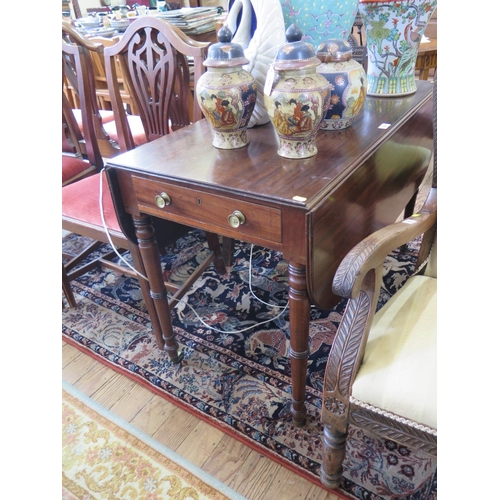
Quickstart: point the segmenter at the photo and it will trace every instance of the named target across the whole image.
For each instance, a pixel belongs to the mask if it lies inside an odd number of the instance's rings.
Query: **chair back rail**
[[[62,98],[62,124],[64,137],[71,148],[73,155],[82,159],[86,156],[86,152],[83,148],[83,136],[73,113],[72,107],[67,94],[63,87]]]

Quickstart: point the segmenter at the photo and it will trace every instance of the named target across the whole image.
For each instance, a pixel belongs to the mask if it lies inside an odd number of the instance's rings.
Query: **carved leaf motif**
[[[333,391],[338,382],[340,363],[345,344],[346,344],[349,333],[348,322],[345,320],[353,314],[351,310],[353,306],[350,301],[349,301],[336,334],[330,351],[327,366],[325,372],[325,376],[324,391]]]
[[[369,411],[363,410],[356,410],[352,412],[351,417],[357,425],[376,434],[405,445],[411,448],[420,450],[433,455],[437,455],[437,441],[436,437],[418,429],[397,421]]]
[[[326,370],[325,383],[325,391],[333,391],[337,385],[340,394],[346,398],[349,396],[349,391],[354,369],[359,352],[364,330],[370,309],[370,304],[369,299],[366,293],[362,292],[356,300],[351,299],[348,303],[331,349]]]
[[[334,293],[343,297],[348,297],[353,286],[355,280],[362,266],[368,255],[372,253],[375,248],[375,244],[363,241],[355,247],[341,263],[335,275],[332,288]]]
[[[366,324],[370,310],[370,301],[368,295],[362,291],[356,300],[351,299],[350,302],[355,302],[355,306],[351,309],[355,309],[353,316],[348,318],[347,323],[350,327],[350,332],[342,360],[342,364],[340,372],[340,377],[338,385],[340,393],[346,397],[349,395],[354,369],[359,353]]]

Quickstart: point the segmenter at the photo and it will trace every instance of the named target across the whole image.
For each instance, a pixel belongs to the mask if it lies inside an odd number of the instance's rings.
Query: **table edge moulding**
[[[332,281],[339,264],[350,248],[374,231],[395,221],[401,213],[412,214],[417,193],[427,171],[433,148],[432,105],[432,82],[418,80],[416,93],[399,97],[367,97],[363,110],[349,128],[336,131],[319,131],[317,138],[318,154],[308,159],[287,159],[277,155],[278,139],[270,123],[248,129],[250,145],[234,150],[221,150],[212,146],[210,126],[205,119],[111,159],[106,170],[120,224],[127,237],[139,244],[158,315],[162,320],[165,348],[174,363],[179,361],[178,346],[173,332],[151,217],[159,217],[280,251],[289,264],[290,344],[289,354],[292,374],[292,415],[296,426],[304,425],[306,414],[304,402],[308,353],[310,305],[331,310],[340,299],[332,293]]]

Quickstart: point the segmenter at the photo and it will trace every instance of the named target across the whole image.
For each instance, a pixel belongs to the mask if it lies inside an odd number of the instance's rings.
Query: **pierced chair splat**
[[[190,39],[176,27],[166,21],[150,16],[141,16],[127,28],[119,42],[104,49],[105,66],[112,106],[116,119],[119,145],[122,151],[133,149],[134,143],[130,127],[126,120],[126,114],[123,100],[119,87],[120,72],[136,104],[148,142],[185,126],[202,118],[202,113],[192,94],[191,87],[199,78],[204,71],[203,61],[208,43],[198,42]]]

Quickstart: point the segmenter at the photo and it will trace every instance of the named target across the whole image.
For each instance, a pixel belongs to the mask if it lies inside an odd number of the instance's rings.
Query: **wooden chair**
[[[84,178],[95,174],[102,169],[103,163],[100,154],[95,154],[94,150],[97,149],[97,144],[92,144],[90,141],[87,148],[84,143],[83,136],[74,115],[66,94],[63,90],[62,95],[62,125],[63,141],[67,146],[63,146],[62,157],[62,184],[63,186]]]
[[[347,40],[353,51],[352,58],[361,64],[366,72],[367,68],[367,49],[366,44],[363,43],[363,34],[364,30],[362,18],[358,10],[356,15],[350,35],[348,36]]]
[[[136,242],[131,243],[120,226],[109,188],[106,176],[102,170],[98,175],[91,176],[63,187],[62,194],[62,228],[68,231],[91,238],[94,242],[80,254],[72,258],[63,268],[63,288],[71,305],[75,304],[69,284],[73,279],[83,274],[98,263],[104,266],[138,278],[146,305],[150,315],[157,342],[160,348],[164,348],[164,342],[154,304],[150,294],[150,288],[145,275],[141,257]],[[95,118],[95,89],[91,71],[92,65],[88,49],[83,45],[67,43],[63,40],[62,46],[64,69],[72,75],[71,80],[78,90],[78,94],[81,106],[85,143],[97,144],[96,124],[100,124]],[[165,284],[168,290],[175,292],[174,300],[180,299],[195,279],[213,262],[220,273],[225,273],[225,268],[217,235],[209,233],[207,239],[211,252],[199,266],[187,282],[180,286],[170,283]],[[129,250],[133,260],[133,269],[117,264],[110,259],[116,256],[114,251],[77,268],[75,267],[103,243],[111,242],[120,252]],[[163,248],[173,244],[176,240],[190,229],[183,225],[158,219],[155,223],[159,248]],[[98,147],[95,155],[101,154]],[[164,98],[169,99],[168,92]]]
[[[437,455],[437,358],[437,296],[437,232],[437,136],[436,115],[437,87],[434,83],[434,171],[432,187],[422,209],[417,213],[370,235],[350,251],[339,266],[333,281],[333,291],[338,295],[349,299],[330,351],[324,378],[322,417],[324,427],[323,458],[321,480],[328,488],[336,488],[340,483],[349,423],[404,445],[433,455]],[[419,235],[423,235],[416,267],[418,271],[379,311],[375,313],[381,285],[384,260],[391,251],[411,241]]]
[[[104,125],[114,121],[114,113],[110,110],[100,110],[97,99],[94,66],[91,54],[100,54],[101,59],[104,48],[102,45],[94,43],[85,38],[66,21],[62,21],[62,39],[63,47],[66,47],[66,52],[63,56],[63,80],[64,90],[72,107],[75,118],[83,134],[84,141],[81,147],[85,147],[86,136],[84,129],[84,121],[82,115],[80,93],[83,87],[78,78],[89,79],[93,81],[91,94],[86,97],[88,105],[87,112],[92,123],[99,149],[103,157],[113,157],[120,153],[118,143],[106,132]],[[80,56],[75,60],[73,54],[67,49],[71,46],[80,47]]]

